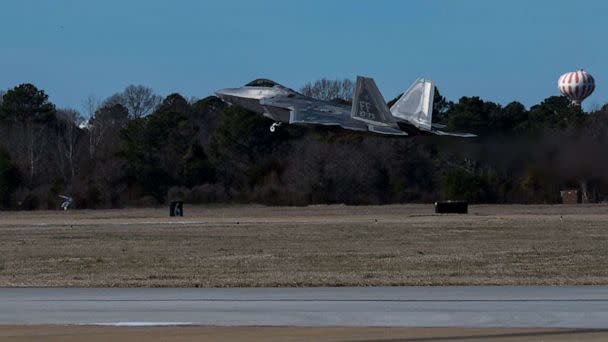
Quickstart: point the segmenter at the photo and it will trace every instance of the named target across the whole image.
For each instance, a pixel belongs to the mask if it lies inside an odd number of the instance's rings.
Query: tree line
[[[133,85],[102,101],[90,96],[85,101],[85,116],[75,109],[55,107],[43,90],[31,84],[22,84],[0,93],[0,207],[6,209],[54,209],[59,207],[59,195],[73,196],[77,208],[110,208],[159,205],[173,199],[194,203],[260,203],[276,205],[303,205],[319,203],[374,204],[412,202],[430,202],[440,199],[464,199],[479,203],[558,203],[560,189],[577,188],[588,201],[604,201],[608,195],[608,165],[603,157],[608,143],[608,105],[586,114],[563,97],[551,96],[528,109],[516,101],[503,106],[477,97],[462,97],[456,102],[449,101],[436,91],[433,120],[454,130],[476,132],[480,137],[475,139],[430,136],[390,137],[326,127],[287,125],[270,134],[270,120],[239,107],[227,105],[214,96],[201,99],[187,99],[176,93],[162,98],[147,87]],[[349,103],[353,91],[353,81],[324,79],[304,85],[301,92],[320,99]]]

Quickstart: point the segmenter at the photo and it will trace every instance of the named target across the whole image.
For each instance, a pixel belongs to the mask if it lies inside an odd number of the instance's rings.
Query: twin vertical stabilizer
[[[397,127],[396,121],[392,116],[384,100],[373,79],[360,76],[358,76],[357,79],[351,112],[351,118],[363,121],[369,124],[379,126],[388,126]]]
[[[445,126],[432,123],[433,106],[435,91],[435,85],[433,81],[419,78],[410,86],[389,110],[373,79],[359,76],[358,75],[351,112],[351,118],[369,123],[370,131],[377,131],[380,126],[389,129],[401,129],[402,125],[413,126],[419,132],[425,134],[446,135],[464,137],[474,137],[477,135],[469,133],[449,132],[437,130]]]
[[[434,85],[432,81],[418,79],[399,99],[389,110],[373,79],[359,76],[358,75],[352,107],[351,116],[354,119],[360,120],[372,125],[381,126],[398,127],[397,121],[406,121],[420,129],[425,130],[431,130],[432,126],[432,116],[434,92]]]
[[[420,129],[430,131],[432,128],[432,121],[433,105],[435,86],[432,81],[421,79],[417,79],[390,109],[391,114],[396,118],[407,121]]]

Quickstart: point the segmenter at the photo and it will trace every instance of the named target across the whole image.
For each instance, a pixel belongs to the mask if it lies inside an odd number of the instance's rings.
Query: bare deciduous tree
[[[82,133],[79,127],[84,121],[84,119],[80,113],[73,109],[61,109],[57,111],[58,126],[57,151],[59,156],[58,161],[62,170],[67,169],[67,178],[69,179],[69,183],[72,184],[76,171],[76,164],[78,143]]]
[[[153,93],[152,89],[141,85],[130,85],[124,90],[123,95],[125,102],[125,106],[129,111],[132,118],[138,118],[150,114],[160,103],[162,99],[160,96]]]
[[[301,88],[301,92],[305,95],[321,100],[328,101],[338,99],[348,101],[352,100],[354,89],[354,84],[350,79],[338,80],[329,80],[324,78],[311,83],[307,83]]]
[[[116,93],[107,98],[100,104],[98,109],[104,107],[110,107],[118,104],[122,106],[124,106],[125,101],[122,95],[122,93]]]
[[[101,106],[102,102],[101,100],[98,96],[94,95],[88,95],[82,103],[82,108],[87,119],[87,120],[90,119]]]
[[[135,119],[145,116],[153,112],[160,103],[162,99],[161,96],[155,94],[151,88],[141,85],[129,85],[123,92],[115,94],[111,96],[103,102],[103,106],[106,107],[119,104],[128,109],[130,118]]]
[[[8,149],[14,154],[15,160],[21,170],[26,170],[27,180],[33,183],[37,180],[38,165],[44,156],[44,150],[48,145],[47,130],[45,125],[30,120],[26,121],[13,122],[6,131],[6,136],[3,137],[6,142]]]
[[[84,129],[88,130],[89,149],[89,156],[92,160],[94,153],[96,144],[95,143],[95,136],[91,126],[90,122],[93,118],[95,114],[102,106],[102,102],[100,98],[94,95],[89,95],[83,102],[83,108],[87,117],[86,121],[82,123]]]
[[[128,118],[128,113],[125,107],[119,104],[109,106],[105,106],[96,111],[94,115],[89,120],[89,138],[90,136],[89,151],[91,157],[95,157],[96,152],[101,145],[108,145],[109,149],[114,149],[109,147],[118,144],[118,132],[126,125]]]

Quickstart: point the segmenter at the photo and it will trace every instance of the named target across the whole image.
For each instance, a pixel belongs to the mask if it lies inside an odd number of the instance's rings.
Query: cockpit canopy
[[[254,87],[273,87],[279,84],[269,79],[257,79],[255,80],[250,82],[245,85],[245,86]]]
[[[258,87],[280,89],[284,91],[289,94],[290,97],[294,96],[298,94],[297,92],[290,88],[288,88],[280,84],[268,79],[257,79],[255,80],[250,82],[245,85],[247,87]]]

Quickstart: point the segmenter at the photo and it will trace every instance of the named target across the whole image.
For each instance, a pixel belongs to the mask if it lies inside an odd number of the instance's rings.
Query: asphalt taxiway
[[[442,327],[569,328],[603,329],[608,327],[608,286],[575,286],[561,287],[523,286],[467,287],[382,287],[332,288],[222,288],[204,289],[159,288],[0,288],[0,325],[101,325],[124,326],[179,325],[246,326],[357,327]]]

